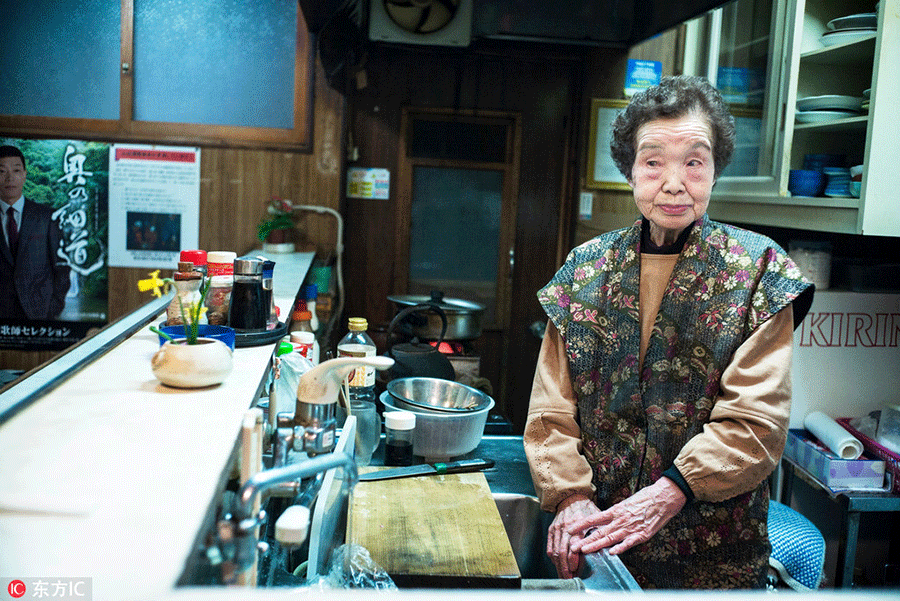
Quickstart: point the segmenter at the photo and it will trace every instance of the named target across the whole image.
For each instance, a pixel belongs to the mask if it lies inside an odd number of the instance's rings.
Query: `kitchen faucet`
[[[341,494],[348,494],[358,481],[358,477],[355,459],[346,453],[329,453],[289,465],[262,471],[251,477],[241,488],[230,512],[218,523],[217,534],[219,551],[224,560],[222,568],[223,580],[227,585],[237,581],[238,576],[254,565],[257,550],[266,551],[267,544],[258,540],[257,529],[266,519],[265,509],[254,512],[255,501],[266,493],[282,484],[318,475],[334,468],[342,468],[344,472]]]
[[[330,453],[334,448],[336,436],[336,424],[335,411],[342,382],[356,367],[369,366],[379,370],[390,369],[395,362],[392,358],[381,356],[368,357],[340,357],[325,361],[306,372],[300,377],[294,413],[278,413],[273,453],[273,463],[275,467],[287,465],[289,451],[305,452],[312,457],[325,453]]]

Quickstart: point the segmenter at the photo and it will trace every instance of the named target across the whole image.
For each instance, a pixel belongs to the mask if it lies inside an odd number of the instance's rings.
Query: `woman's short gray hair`
[[[627,107],[620,112],[613,121],[612,137],[610,147],[613,160],[621,173],[630,180],[636,154],[636,133],[641,126],[657,119],[679,118],[699,109],[711,125],[715,179],[720,175],[730,162],[735,145],[735,124],[727,105],[720,94],[704,77],[680,75],[662,77],[660,83],[636,94]]]

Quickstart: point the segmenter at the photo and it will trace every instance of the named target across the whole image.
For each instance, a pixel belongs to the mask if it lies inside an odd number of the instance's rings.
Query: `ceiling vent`
[[[376,42],[387,42],[418,45],[455,46],[469,46],[472,28],[473,0],[370,0],[369,39]]]

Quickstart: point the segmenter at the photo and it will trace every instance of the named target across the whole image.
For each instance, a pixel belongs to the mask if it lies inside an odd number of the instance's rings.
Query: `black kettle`
[[[405,308],[394,317],[388,328],[387,335],[390,346],[385,354],[394,359],[395,363],[390,370],[390,380],[409,377],[429,377],[450,380],[455,380],[455,370],[449,360],[438,348],[447,330],[447,317],[441,308],[435,304],[429,303],[425,303]],[[395,328],[408,318],[415,319],[414,314],[423,311],[432,311],[438,314],[442,321],[442,331],[436,346],[423,342],[419,342],[417,337],[408,342],[393,345],[391,336]]]

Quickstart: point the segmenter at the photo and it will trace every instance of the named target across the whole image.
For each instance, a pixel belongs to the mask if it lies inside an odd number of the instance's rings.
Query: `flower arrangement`
[[[257,229],[257,236],[260,241],[280,242],[284,240],[272,240],[273,233],[285,230],[292,230],[295,226],[293,211],[293,206],[290,200],[286,200],[273,195],[268,204],[266,212],[268,217],[260,222]]]

